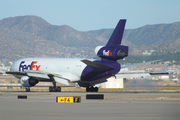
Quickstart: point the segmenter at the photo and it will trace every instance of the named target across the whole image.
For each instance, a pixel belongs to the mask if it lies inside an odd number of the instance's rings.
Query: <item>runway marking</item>
[[[36,113],[34,114],[45,115],[66,115],[68,114],[62,113]]]
[[[154,115],[152,116],[156,115],[156,116],[161,114],[126,114],[129,115]]]

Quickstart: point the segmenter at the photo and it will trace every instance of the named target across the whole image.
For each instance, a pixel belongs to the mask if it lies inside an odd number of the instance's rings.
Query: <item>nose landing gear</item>
[[[26,92],[30,92],[30,88],[28,87],[26,87]]]

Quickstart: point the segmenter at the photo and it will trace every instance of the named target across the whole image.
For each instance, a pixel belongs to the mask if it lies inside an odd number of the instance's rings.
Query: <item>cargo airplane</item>
[[[109,40],[105,46],[98,46],[95,48],[95,52],[97,56],[101,58],[100,60],[89,59],[79,58],[80,59],[74,58],[26,58],[15,61],[11,67],[9,72],[5,72],[8,74],[12,74],[16,77],[20,79],[22,86],[26,87],[26,91],[30,91],[30,87],[36,86],[35,85],[39,82],[43,81],[44,82],[52,82],[53,86],[49,87],[49,92],[61,92],[61,87],[56,87],[56,82],[58,82],[64,84],[69,85],[69,83],[78,83],[78,85],[82,87],[86,87],[86,91],[89,92],[98,92],[98,87],[94,87],[95,85],[100,83],[107,82],[107,78],[114,76],[121,70],[121,68],[129,67],[137,65],[144,64],[145,63],[136,64],[125,66],[121,66],[117,61],[117,60],[122,59],[128,56],[128,46],[121,45],[121,43],[125,26],[126,20],[127,19],[121,19],[118,23],[111,36]],[[153,62],[155,61],[150,61]]]

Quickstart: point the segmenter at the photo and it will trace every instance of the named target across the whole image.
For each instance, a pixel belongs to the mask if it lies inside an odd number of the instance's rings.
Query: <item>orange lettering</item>
[[[33,67],[34,69],[36,65],[33,65],[37,63],[37,61],[34,61],[31,66],[31,70],[33,70]]]
[[[38,72],[41,65],[36,65],[36,69]]]
[[[109,49],[108,54],[110,56],[112,56],[112,53]]]

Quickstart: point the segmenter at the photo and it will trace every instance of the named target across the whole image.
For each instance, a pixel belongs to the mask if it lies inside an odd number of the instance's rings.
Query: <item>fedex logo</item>
[[[41,66],[42,65],[37,65],[37,61],[33,61],[29,64],[25,64],[25,61],[21,61],[20,65],[19,66],[19,71],[30,70],[37,70],[38,71]]]
[[[109,50],[106,52],[104,49],[103,51],[103,55],[106,56],[113,56],[111,51]]]
[[[25,83],[26,81],[26,79],[23,80],[22,78],[22,83]]]

